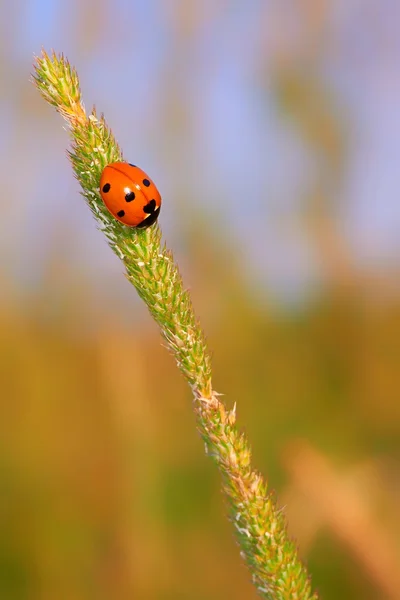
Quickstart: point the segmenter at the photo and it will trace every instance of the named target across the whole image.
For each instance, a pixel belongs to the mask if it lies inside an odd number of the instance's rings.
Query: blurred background
[[[143,304],[123,276],[121,262],[111,253],[84,203],[66,157],[68,137],[61,119],[41,98],[29,81],[34,55],[45,49],[64,53],[79,72],[86,106],[104,113],[127,158],[150,173],[164,197],[160,226],[180,265],[214,355],[214,388],[223,393],[229,406],[238,401],[238,420],[252,443],[254,463],[278,494],[322,600],[400,598],[400,300],[399,277],[400,263],[400,4],[391,0],[246,0],[79,0],[2,0],[0,27],[0,136],[2,217],[0,221],[0,598],[7,600],[168,599],[210,600],[256,598],[228,523],[218,475],[196,432],[189,389],[179,374]]]

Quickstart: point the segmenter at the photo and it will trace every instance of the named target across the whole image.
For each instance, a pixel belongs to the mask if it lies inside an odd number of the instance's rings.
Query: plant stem
[[[83,195],[109,245],[124,263],[127,278],[134,286],[160,328],[163,336],[180,370],[192,389],[199,430],[206,446],[207,452],[217,464],[222,476],[224,490],[230,505],[231,513],[242,555],[250,570],[253,582],[260,596],[272,600],[317,600],[317,595],[311,591],[310,579],[304,566],[299,559],[295,543],[288,536],[285,519],[266,483],[251,465],[251,454],[247,440],[235,427],[236,409],[228,411],[211,385],[211,361],[204,334],[195,316],[189,293],[184,287],[180,273],[171,253],[161,242],[161,231],[157,224],[143,230],[128,228],[113,218],[104,206],[99,193],[99,181],[102,170],[108,163],[124,159],[122,153],[103,117],[98,117],[95,109],[87,116],[83,105],[77,72],[62,55],[50,54],[43,51],[36,60],[33,82],[45,100],[55,107],[68,123],[71,137],[71,148],[69,155],[75,175],[81,186]]]

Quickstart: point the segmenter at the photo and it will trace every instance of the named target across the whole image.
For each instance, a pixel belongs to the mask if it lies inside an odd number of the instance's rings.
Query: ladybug
[[[161,196],[153,182],[148,177],[145,172],[135,165],[123,162],[115,162],[107,165],[102,172],[100,180],[100,194],[105,205],[111,214],[119,221],[128,226],[138,228],[145,228],[155,223],[159,215],[161,206]]]

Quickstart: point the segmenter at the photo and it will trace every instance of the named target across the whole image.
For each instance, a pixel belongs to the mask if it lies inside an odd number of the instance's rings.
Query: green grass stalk
[[[180,370],[192,389],[198,426],[209,456],[213,458],[222,476],[223,489],[229,503],[231,520],[234,525],[242,556],[249,568],[253,582],[260,596],[272,600],[317,600],[317,594],[312,592],[309,575],[299,558],[295,543],[288,536],[285,518],[266,482],[251,466],[251,454],[247,440],[236,428],[236,410],[227,410],[212,387],[211,374],[211,361],[204,334],[195,316],[190,296],[184,285],[171,251],[161,242],[161,233],[158,223],[144,230],[128,228],[113,218],[104,206],[99,193],[99,181],[102,170],[110,162],[124,160],[121,150],[102,116],[98,116],[94,108],[87,117],[82,101],[78,73],[62,55],[50,54],[44,51],[36,59],[33,81],[43,98],[54,107],[68,123],[71,140],[69,155],[75,176],[81,185],[83,195],[110,247],[124,263],[127,278],[134,286],[158,325],[169,349],[172,353]]]

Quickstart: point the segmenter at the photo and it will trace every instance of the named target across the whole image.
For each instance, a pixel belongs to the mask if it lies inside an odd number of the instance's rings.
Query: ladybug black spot
[[[148,204],[143,207],[143,212],[145,212],[147,214],[152,214],[154,211],[156,207],[156,202],[153,198]]]
[[[147,187],[151,186],[150,185],[150,181],[147,179],[143,179],[143,185]]]
[[[124,210],[120,210],[117,214],[117,216],[121,218],[125,216],[125,212]]]
[[[135,198],[135,193],[132,191],[131,191],[125,195],[125,201],[128,202],[132,202]]]
[[[160,207],[158,207],[152,214],[137,225],[137,228],[142,229],[144,229],[150,226],[155,223],[159,215],[160,211]]]
[[[110,183],[106,183],[103,187],[102,189],[103,193],[108,193],[110,191],[111,187]]]

